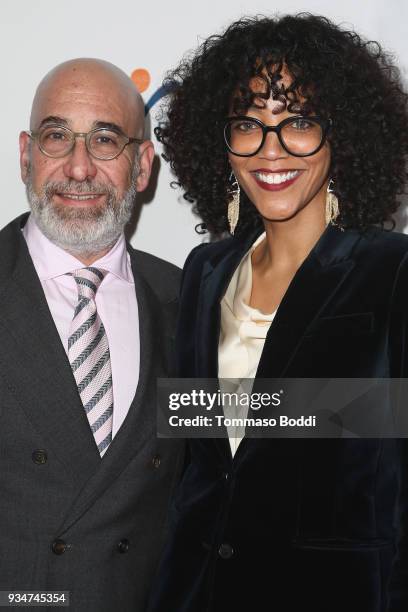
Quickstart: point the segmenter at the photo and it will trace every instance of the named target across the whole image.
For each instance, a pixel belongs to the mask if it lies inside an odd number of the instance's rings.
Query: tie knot
[[[77,284],[78,294],[80,298],[87,298],[93,300],[95,299],[95,295],[99,287],[107,272],[103,270],[93,267],[86,267],[74,271],[72,274]]]

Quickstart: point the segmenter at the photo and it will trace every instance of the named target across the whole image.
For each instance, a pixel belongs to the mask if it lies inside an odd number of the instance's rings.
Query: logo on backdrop
[[[150,74],[148,70],[144,68],[136,68],[131,74],[131,78],[134,83],[141,94],[145,92],[150,87],[151,78]],[[147,115],[156,103],[167,94],[168,91],[165,87],[161,86],[153,93],[145,104],[145,115]]]

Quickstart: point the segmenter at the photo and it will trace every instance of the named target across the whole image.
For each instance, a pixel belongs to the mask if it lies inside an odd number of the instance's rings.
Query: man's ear
[[[136,180],[136,190],[139,192],[144,191],[148,185],[155,153],[153,143],[149,140],[142,143],[139,147],[139,163],[140,169],[139,174]]]
[[[20,167],[21,177],[24,183],[26,183],[28,175],[30,163],[30,136],[24,131],[22,131],[19,136],[20,162]]]

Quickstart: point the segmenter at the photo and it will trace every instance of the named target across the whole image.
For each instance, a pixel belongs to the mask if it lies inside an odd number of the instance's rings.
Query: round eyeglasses
[[[87,150],[94,158],[102,160],[112,160],[119,156],[127,145],[133,143],[141,144],[144,140],[129,137],[119,132],[110,129],[102,128],[96,128],[86,133],[80,132],[74,132],[65,126],[55,125],[50,126],[45,126],[36,131],[30,131],[26,133],[36,141],[41,152],[47,156],[54,158],[64,157],[72,151],[75,145],[76,137],[84,137]]]
[[[277,126],[268,126],[256,118],[248,116],[237,116],[227,118],[224,128],[224,138],[228,149],[232,154],[243,157],[254,156],[263,146],[268,132],[275,132],[281,145],[289,154],[299,157],[306,157],[317,153],[323,145],[326,139],[328,131],[332,123],[331,119],[326,119],[315,116],[301,116],[289,117],[280,122]]]

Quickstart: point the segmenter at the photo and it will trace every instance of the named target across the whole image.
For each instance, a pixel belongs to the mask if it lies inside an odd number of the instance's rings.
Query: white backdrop
[[[408,3],[404,0],[342,0],[264,1],[211,0],[197,2],[193,0],[142,1],[134,0],[2,0],[0,7],[0,41],[2,90],[1,101],[2,136],[0,146],[1,189],[0,212],[0,228],[27,208],[24,189],[19,176],[18,153],[18,135],[21,129],[27,129],[32,98],[37,84],[44,74],[56,64],[74,57],[94,57],[106,59],[119,66],[130,75],[135,69],[144,68],[150,73],[151,83],[142,94],[146,103],[159,87],[165,71],[176,65],[184,53],[196,47],[203,38],[220,31],[232,21],[244,15],[286,13],[292,13],[304,10],[325,15],[338,23],[342,22],[369,38],[377,40],[396,55],[404,74],[408,75]],[[192,215],[189,204],[182,200],[178,191],[170,188],[171,177],[165,163],[158,160],[156,179],[151,190],[144,198],[138,223],[132,242],[136,246],[180,265],[192,247],[203,239],[193,231],[198,219]],[[153,128],[157,105],[150,113]],[[160,147],[156,142],[156,152],[160,155]]]

